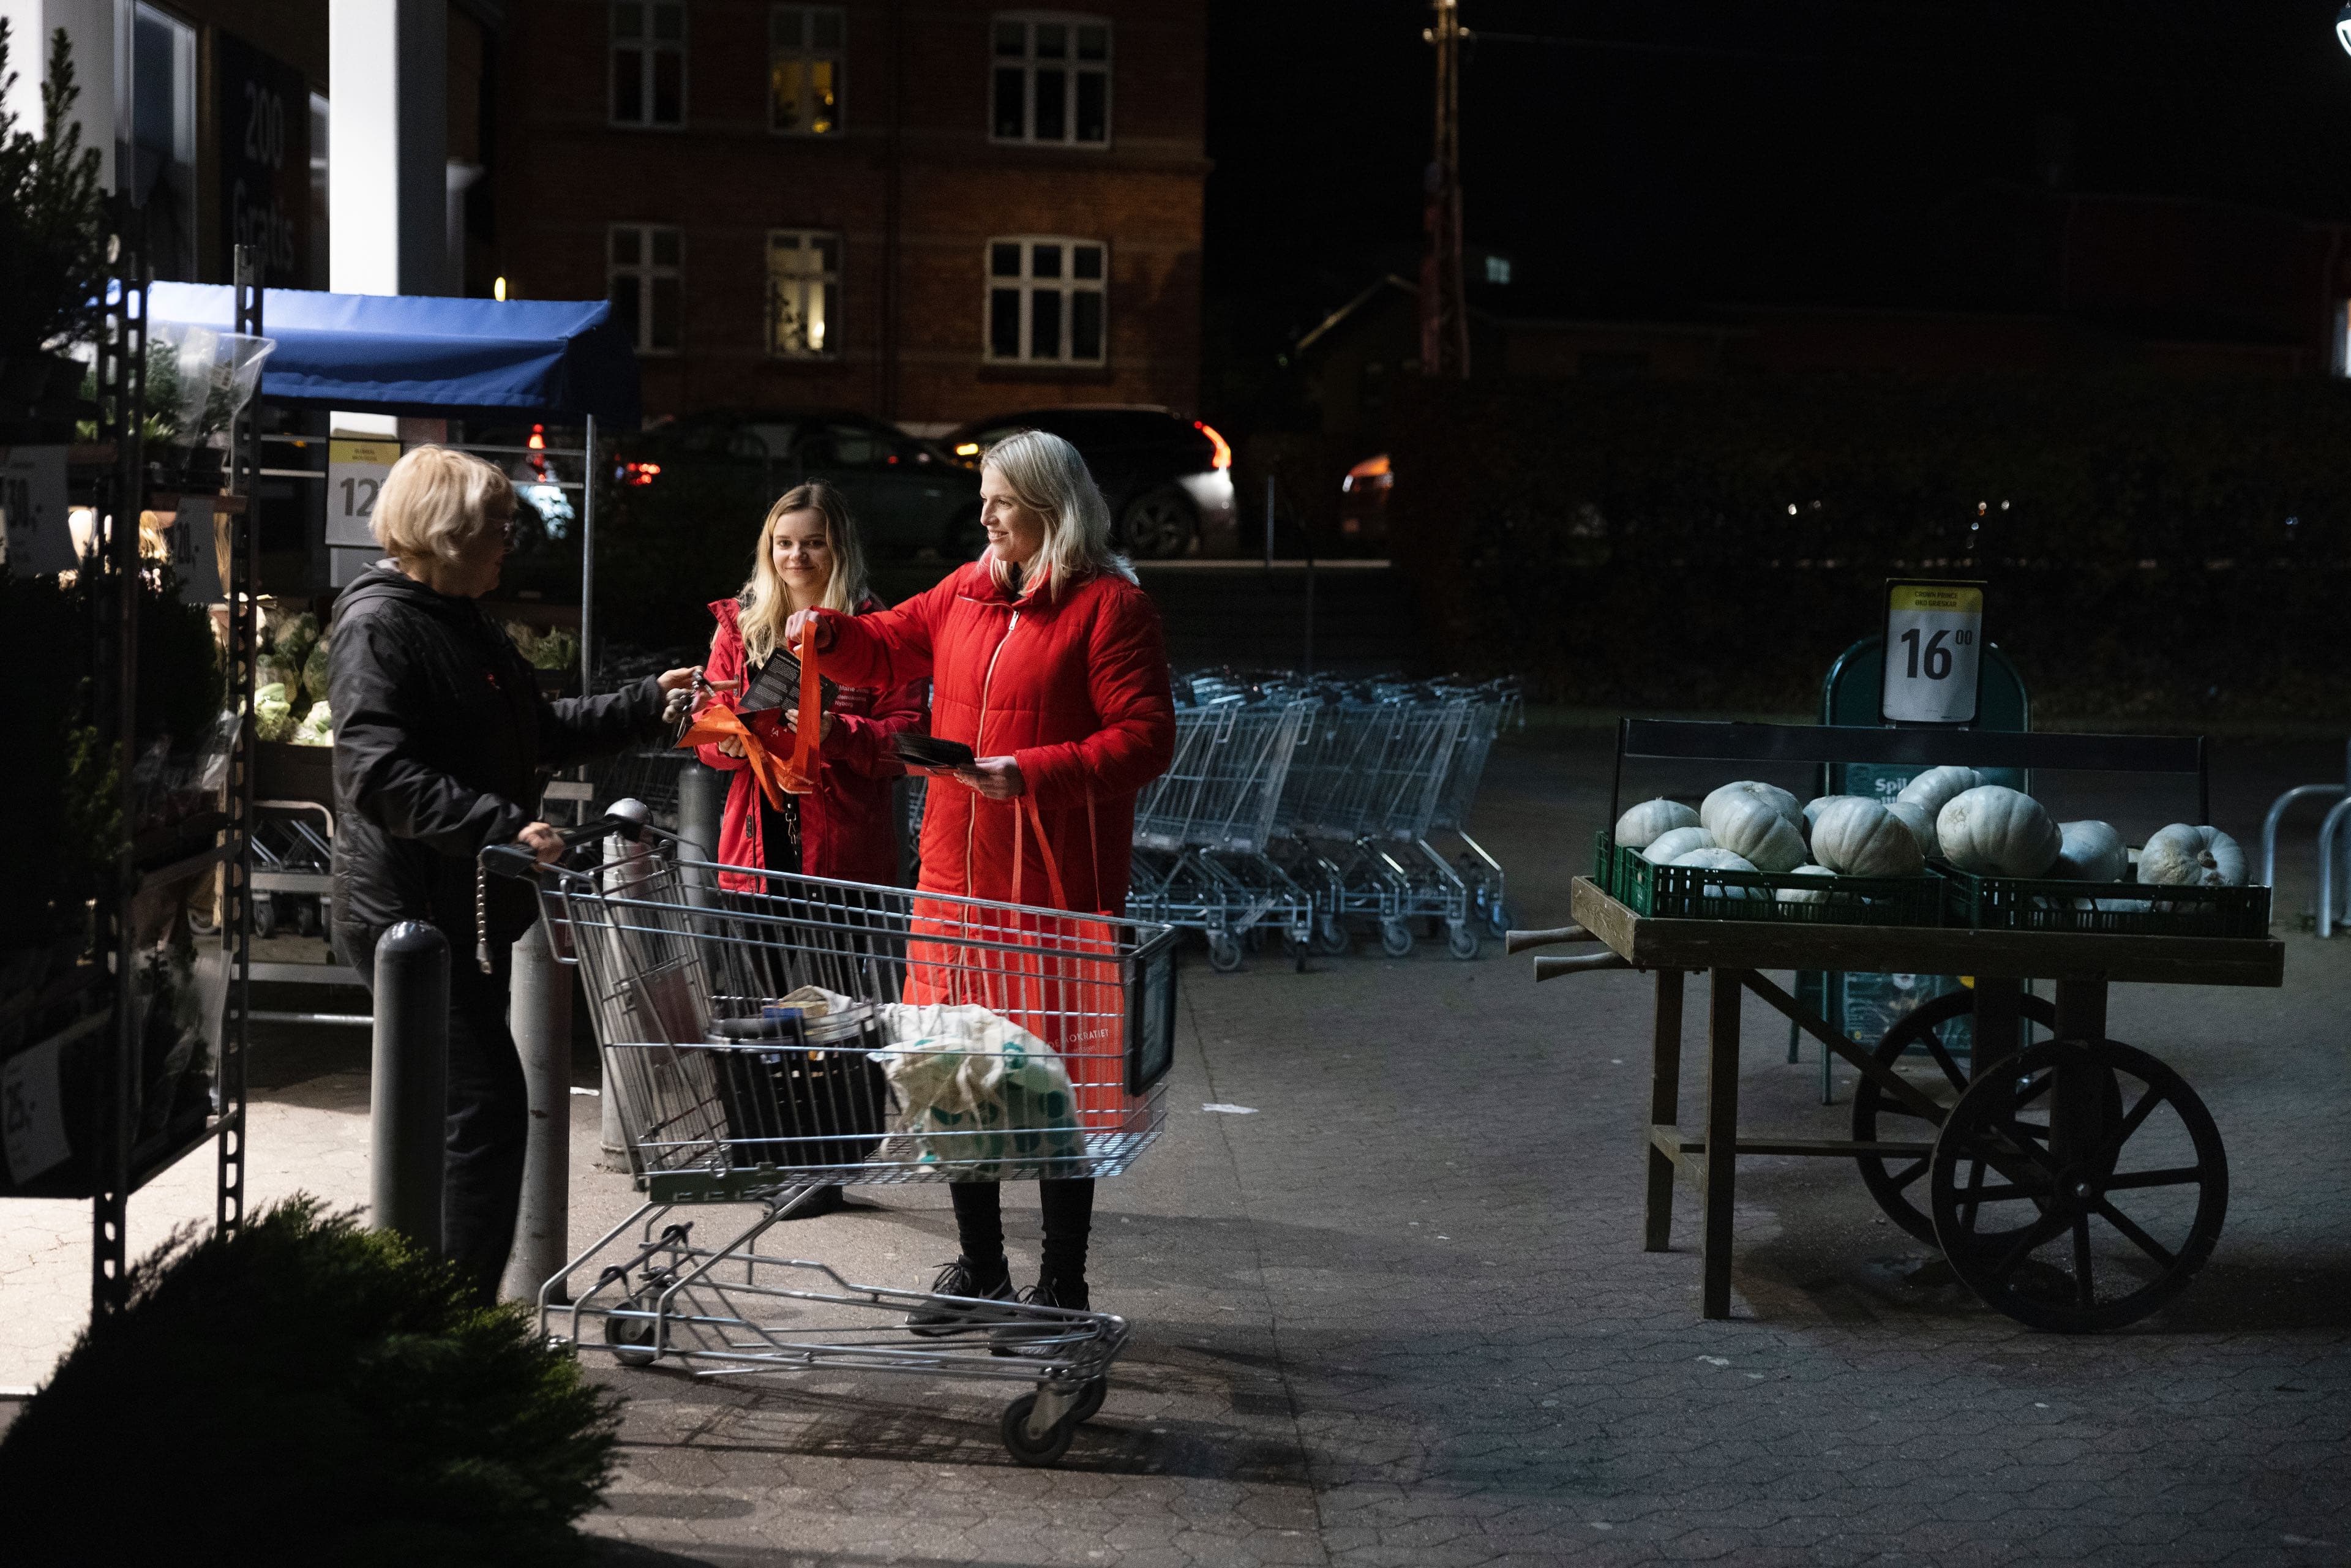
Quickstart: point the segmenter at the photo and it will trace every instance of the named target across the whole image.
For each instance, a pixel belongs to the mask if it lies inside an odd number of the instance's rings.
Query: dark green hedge
[[[1876,629],[1885,577],[1906,573],[1988,580],[1990,634],[2018,660],[2044,714],[2330,716],[2351,713],[2338,608],[2351,588],[2351,390],[2329,381],[2210,382],[1993,377],[1929,381],[1823,376],[1714,382],[1416,388],[1394,427],[1393,555],[1424,593],[1426,632],[1440,664],[1522,674],[1539,700],[1698,707],[1805,707],[1837,650]]]

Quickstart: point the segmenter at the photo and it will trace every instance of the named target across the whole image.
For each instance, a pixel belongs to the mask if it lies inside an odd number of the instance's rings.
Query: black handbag
[[[730,1166],[798,1169],[862,1166],[878,1149],[886,1128],[891,1094],[885,1073],[870,1054],[889,1043],[870,1007],[810,1022],[798,1016],[714,1020],[707,1035]]]

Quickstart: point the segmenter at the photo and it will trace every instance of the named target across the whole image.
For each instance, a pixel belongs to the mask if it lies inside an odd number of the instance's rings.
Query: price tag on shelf
[[[1890,724],[1967,725],[1977,719],[1984,595],[1981,582],[1895,580],[1888,583],[1881,718]]]
[[[373,548],[375,541],[370,526],[384,479],[402,451],[399,442],[333,439],[329,440],[326,509],[326,542],[331,546]]]

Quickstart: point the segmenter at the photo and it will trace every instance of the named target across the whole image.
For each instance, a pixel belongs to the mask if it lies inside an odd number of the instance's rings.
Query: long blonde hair
[[[1022,598],[1043,591],[1050,599],[1064,588],[1094,574],[1116,574],[1134,583],[1137,579],[1126,559],[1112,548],[1109,507],[1078,450],[1062,437],[1039,430],[1022,430],[997,443],[982,455],[982,468],[997,471],[1020,504],[1042,518],[1045,535],[1040,550],[1022,578]],[[988,558],[992,579],[1000,588],[1012,585],[1012,568],[991,553]]]
[[[748,662],[762,664],[774,654],[791,609],[789,596],[774,568],[772,551],[774,530],[784,517],[799,511],[816,511],[823,520],[826,539],[832,555],[832,570],[820,605],[842,613],[853,613],[868,595],[868,576],[861,538],[844,497],[831,485],[810,481],[789,490],[774,503],[762,524],[751,577],[741,591],[739,625]]]

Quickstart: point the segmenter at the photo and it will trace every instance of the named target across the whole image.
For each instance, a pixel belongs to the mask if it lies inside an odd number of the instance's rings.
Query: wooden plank
[[[1573,883],[1571,909],[1576,922],[1637,967],[1779,969],[1962,974],[1980,977],[2085,978],[2147,983],[2277,987],[2283,984],[2284,945],[2275,938],[2211,938],[1760,923],[1641,918],[1585,877]]]
[[[1708,1147],[1703,1158],[1702,1313],[1709,1320],[1728,1319],[1730,1312],[1731,1251],[1739,1093],[1740,1015],[1746,975],[1737,968],[1715,968],[1709,975],[1708,1055],[1705,1116]]]
[[[1679,1114],[1679,1075],[1685,975],[1680,970],[1659,970],[1656,977],[1650,1119],[1653,1124],[1677,1123]],[[1645,1251],[1660,1252],[1669,1249],[1677,1152],[1655,1146],[1654,1139],[1646,1155],[1646,1183],[1644,1211]]]

